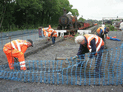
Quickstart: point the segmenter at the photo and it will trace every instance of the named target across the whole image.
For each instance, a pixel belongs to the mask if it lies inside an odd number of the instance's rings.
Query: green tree
[[[4,0],[0,1],[0,8],[1,6],[0,11],[0,27],[1,29],[2,25],[4,18],[6,10],[6,6],[7,0]]]
[[[79,16],[78,10],[76,9],[71,9],[72,14],[77,17]]]
[[[16,24],[21,25],[26,25],[26,26],[34,24],[38,24],[40,22],[37,22],[39,21],[41,20],[37,18],[39,18],[40,11],[41,12],[43,9],[42,4],[43,6],[43,1],[39,0],[16,0],[16,10],[14,11],[16,11],[15,15],[16,19],[17,19]],[[37,21],[36,20],[39,20],[38,21]]]
[[[10,26],[15,22],[15,18],[13,17],[14,9],[14,2],[11,1],[13,0],[4,0],[2,3],[2,10],[1,15],[2,15],[0,19],[1,20],[0,27],[2,26],[5,30],[10,30]]]
[[[78,20],[84,22],[85,22],[85,20],[82,15]]]
[[[3,0],[1,1],[0,2],[0,6],[3,8],[0,8],[0,14],[3,16],[0,16],[0,28],[2,25],[4,29],[8,30],[9,29],[10,31],[10,26],[12,29],[17,28],[27,28],[33,27],[37,28],[39,26],[48,26],[48,24],[55,25],[53,24],[58,24],[59,17],[63,15],[63,8],[66,9],[66,13],[71,12],[74,16],[78,16],[79,14],[77,9],[72,9],[73,5],[70,5],[69,1],[67,0]]]

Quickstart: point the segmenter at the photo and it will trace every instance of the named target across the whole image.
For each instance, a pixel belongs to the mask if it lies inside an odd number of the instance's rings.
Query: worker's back
[[[53,29],[51,29],[53,28],[49,29],[48,33],[49,31],[48,37],[51,37],[49,36],[53,37],[57,37],[57,32]]]
[[[104,31],[104,27],[99,27],[96,31],[97,34],[100,34],[101,33],[101,29],[103,33]]]
[[[18,40],[14,40],[10,42],[5,44],[5,48],[6,47],[9,49],[16,49],[20,51],[21,51],[21,50],[24,44],[25,45],[27,46],[26,40],[22,40],[16,39]]]

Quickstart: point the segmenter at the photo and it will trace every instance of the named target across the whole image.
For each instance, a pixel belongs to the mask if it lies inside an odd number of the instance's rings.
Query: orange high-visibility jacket
[[[19,59],[18,60],[20,63],[20,69],[22,70],[26,70],[25,59],[24,58],[24,54],[28,47],[27,45],[27,41],[26,40],[22,40],[16,39],[18,40],[14,40],[4,45],[4,46],[3,50],[7,57],[8,63],[9,63],[9,67],[10,69],[14,69],[13,62],[14,64],[14,60],[11,58],[15,57]]]
[[[90,53],[92,50],[90,44],[91,40],[95,38],[96,44],[96,52],[100,50],[101,46],[104,46],[104,41],[102,40],[103,39],[93,34],[85,34],[84,36],[86,37],[87,41],[87,47],[89,50]]]
[[[48,37],[48,31],[47,30],[43,28],[43,33],[45,37]]]
[[[4,45],[4,47],[8,48],[10,50],[16,49],[21,52],[24,53],[25,53],[25,52],[27,49],[28,48],[26,40],[22,40],[16,39],[18,40],[14,40]]]
[[[104,31],[105,27],[99,27],[96,31],[99,35],[101,31],[102,31],[104,35]]]
[[[50,28],[52,29],[48,29],[48,37],[57,37],[57,33],[54,29]]]

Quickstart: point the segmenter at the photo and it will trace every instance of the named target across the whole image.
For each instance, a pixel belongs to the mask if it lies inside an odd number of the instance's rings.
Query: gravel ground
[[[25,59],[30,60],[55,60],[55,56],[57,55],[57,57],[71,57],[75,55],[76,55],[79,45],[74,43],[73,40],[69,39],[67,41],[67,39],[59,43],[57,43],[53,46],[49,46],[48,48],[41,50],[36,53],[32,55],[30,55]]]
[[[56,57],[63,57],[68,58],[66,57],[71,57],[75,56],[78,50],[79,46],[79,44],[75,44],[74,39],[72,38],[68,39],[67,39],[59,43],[57,43],[53,46],[49,46],[49,47],[40,51],[39,51],[36,53],[27,57],[26,56],[26,60],[48,60],[46,61],[51,60],[49,61],[54,60],[55,60]],[[121,45],[123,42],[123,41],[118,41],[106,40],[106,45],[108,49],[115,48],[119,46],[121,46]],[[122,40],[121,38],[123,34],[122,33],[121,31],[112,31],[114,32],[109,32],[109,36],[117,36],[117,38]],[[114,50],[113,54],[109,51],[110,52],[105,54],[109,54],[109,53],[113,56],[111,57],[112,59],[112,63],[108,62],[110,63],[110,65],[113,64],[111,65],[115,64],[114,69],[117,69],[117,62],[113,61],[115,60],[115,57],[114,57],[116,53],[115,52]],[[106,62],[107,63],[103,62],[102,61],[102,65],[103,67],[108,68],[108,66],[109,64]],[[108,77],[108,73],[107,73],[108,71],[109,70],[105,69],[105,71],[107,74],[105,74],[105,77]],[[61,79],[60,81],[62,81],[62,75],[60,73],[59,76]],[[71,75],[68,79],[70,79],[70,80],[68,80],[68,82],[71,82]],[[117,51],[118,53],[117,52],[117,57],[119,56],[119,52],[121,51]],[[64,78],[65,79],[66,79],[65,81],[67,81],[66,77],[65,75]],[[75,79],[73,79],[73,83],[75,83]],[[91,82],[95,81],[93,80],[95,79],[91,79]],[[59,62],[59,68],[61,63],[62,62]],[[64,63],[65,67],[67,67],[66,62],[65,65]],[[119,72],[119,77],[121,74],[121,72]],[[116,58],[116,61],[118,61],[118,58]],[[104,60],[106,59],[104,55]],[[48,79],[48,75],[47,73],[47,77]],[[122,62],[119,63],[122,64]],[[122,67],[118,68],[121,69],[121,68]],[[116,49],[119,50],[121,49]],[[66,75],[66,70],[65,73]],[[81,78],[76,78],[79,79]],[[79,81],[81,80],[76,80]],[[50,67],[52,67],[51,65]],[[56,75],[55,77],[57,77]],[[68,71],[69,73],[69,70]],[[74,70],[73,71],[74,73]],[[120,80],[119,81],[120,83]],[[98,81],[97,82],[98,84]]]
[[[83,86],[67,85],[55,85],[40,83],[25,83],[16,81],[6,80],[0,80],[0,92],[123,92],[123,87],[121,85],[115,86]]]
[[[36,53],[32,55],[29,55],[27,58],[26,56],[26,60],[55,60],[56,55],[58,57],[71,57],[75,56],[78,50],[79,46],[79,44],[77,44],[74,42],[74,38],[69,38],[67,39],[66,39],[63,41],[59,43],[57,43],[53,46],[49,46],[48,48],[41,50],[40,50]],[[123,32],[119,31],[111,31],[113,32],[109,32],[109,36],[114,37],[112,36],[116,36],[118,39],[122,40],[122,41],[115,41],[106,39],[106,43],[107,49],[114,48],[120,46],[121,46],[122,42],[123,43]]]
[[[0,92],[86,92],[84,91],[91,92],[114,92],[118,91],[119,92],[123,92],[123,88],[122,85],[114,86],[108,85],[110,86],[84,86],[66,85],[55,85],[40,83],[27,83],[15,81],[0,79]],[[28,61],[29,60],[55,60],[55,57],[71,57],[75,55],[76,55],[77,51],[78,51],[79,45],[74,43],[74,41],[71,37],[71,39],[67,39],[61,42],[57,42],[54,46],[51,46],[51,42],[49,42],[49,46],[45,49],[41,49],[41,47],[38,51],[34,52],[33,51],[33,49],[39,48],[39,46],[44,45],[45,42],[39,41],[37,42],[39,43],[35,43],[35,48],[30,48],[27,52],[25,59]],[[122,40],[122,41],[118,41],[106,40],[107,45],[106,43],[108,49],[111,48],[113,48],[121,45],[123,42],[123,32],[119,31],[111,31],[113,32],[109,32],[109,36],[117,36],[117,38]],[[30,50],[34,53],[32,54],[29,55],[28,53]],[[5,58],[5,57],[2,53],[1,58]],[[57,38],[60,39],[62,38]]]

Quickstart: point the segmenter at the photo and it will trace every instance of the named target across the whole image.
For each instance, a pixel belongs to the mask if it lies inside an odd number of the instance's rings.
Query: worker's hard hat
[[[75,43],[76,43],[80,44],[84,39],[85,41],[85,37],[83,36],[77,36],[75,39]]]
[[[102,23],[102,27],[105,27],[104,23],[103,25]]]
[[[32,47],[33,47],[33,41],[31,39],[27,39],[28,42],[30,42]]]

